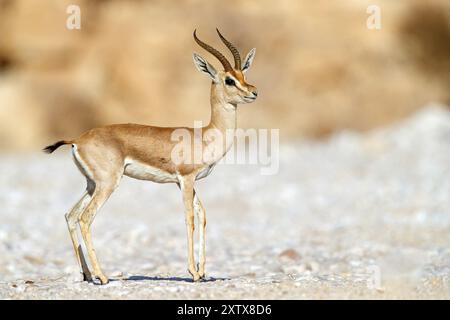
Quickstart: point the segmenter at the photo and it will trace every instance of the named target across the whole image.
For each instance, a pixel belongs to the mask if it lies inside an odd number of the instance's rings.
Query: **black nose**
[[[257,91],[253,91],[252,93],[256,98],[258,95]]]

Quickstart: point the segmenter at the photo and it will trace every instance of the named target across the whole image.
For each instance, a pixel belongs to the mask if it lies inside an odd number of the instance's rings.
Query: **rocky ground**
[[[282,146],[280,150],[280,169],[277,175],[263,176],[257,166],[223,165],[216,168],[212,175],[198,183],[198,191],[207,210],[207,281],[192,284],[186,270],[186,241],[183,211],[179,191],[175,185],[159,185],[124,178],[121,185],[98,215],[92,229],[95,247],[104,271],[112,280],[107,286],[100,286],[81,282],[63,214],[80,198],[85,183],[73,164],[68,150],[60,150],[51,156],[41,154],[3,155],[0,159],[0,297],[4,299],[205,299],[370,298],[380,299],[403,298],[450,298],[450,114],[448,109],[430,106],[406,120],[391,127],[363,134],[343,131],[322,142],[304,141]]]

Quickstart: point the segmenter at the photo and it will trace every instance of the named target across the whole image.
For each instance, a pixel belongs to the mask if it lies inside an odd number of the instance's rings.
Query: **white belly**
[[[127,160],[125,167],[124,174],[133,178],[143,180],[147,180],[159,183],[163,183],[178,182],[178,178],[177,178],[176,174],[172,174],[158,168],[133,160]]]

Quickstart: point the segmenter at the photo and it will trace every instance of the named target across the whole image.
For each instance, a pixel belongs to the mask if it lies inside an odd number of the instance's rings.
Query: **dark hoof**
[[[83,281],[90,282],[92,282],[92,278],[90,274],[82,273],[83,279]]]
[[[101,276],[103,277],[96,276],[96,279],[100,281],[100,285],[105,285],[109,283],[109,279],[107,277]]]

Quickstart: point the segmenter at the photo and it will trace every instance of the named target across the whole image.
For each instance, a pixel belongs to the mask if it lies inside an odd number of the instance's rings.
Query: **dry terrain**
[[[63,215],[80,196],[84,187],[84,181],[71,161],[69,149],[60,150],[51,156],[40,154],[2,154],[0,163],[0,298],[7,299],[163,299],[264,298],[268,299],[343,298],[450,298],[450,114],[447,107],[430,106],[392,126],[362,134],[349,131],[338,133],[323,141],[313,142],[307,140],[282,144],[280,151],[280,169],[278,175],[262,176],[258,166],[226,165],[218,166],[210,177],[199,182],[198,189],[207,210],[207,281],[192,284],[186,270],[186,241],[183,211],[179,192],[175,185],[159,185],[124,178],[121,185],[98,215],[93,227],[94,243],[104,270],[113,280],[104,287],[82,282],[79,276]]]

